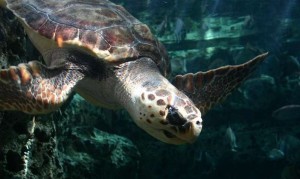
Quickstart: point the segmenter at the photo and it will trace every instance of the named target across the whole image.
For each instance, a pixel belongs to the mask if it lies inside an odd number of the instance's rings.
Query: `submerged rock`
[[[60,160],[63,164],[66,178],[117,178],[121,177],[130,178],[135,178],[139,164],[140,154],[137,148],[130,140],[120,136],[107,133],[92,127],[76,127],[71,133],[68,140],[66,140],[59,145],[62,157]]]
[[[273,77],[265,75],[262,75],[262,76],[255,78],[250,79],[245,82],[242,87],[242,90],[244,98],[246,98],[248,104],[246,105],[250,108],[255,109],[264,109],[270,107],[276,98],[276,90],[275,81]]]
[[[55,128],[52,120],[41,120],[31,116],[13,112],[6,112],[3,117],[3,121],[0,125],[0,178],[44,178],[48,177],[53,178],[61,178],[62,174],[62,167],[58,159],[59,157],[56,148],[57,144],[55,132]]]
[[[273,148],[268,154],[268,158],[271,160],[280,160],[284,158],[284,153],[279,149]]]
[[[275,119],[282,120],[292,120],[299,119],[300,121],[300,105],[287,105],[285,106],[284,106],[276,110],[272,113],[272,115]]]

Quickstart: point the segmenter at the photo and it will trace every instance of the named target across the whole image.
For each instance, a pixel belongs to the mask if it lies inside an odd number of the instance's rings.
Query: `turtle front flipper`
[[[254,71],[255,67],[263,61],[266,57],[268,53],[264,53],[245,63],[240,65],[227,66],[219,68],[205,72],[200,72],[193,74],[191,73],[183,75],[177,75],[173,83],[179,90],[183,91],[186,95],[192,99],[195,104],[199,109],[203,115],[216,104],[222,100],[229,94],[243,81]]]
[[[32,62],[19,64],[18,66],[12,66],[7,69],[0,70],[0,110],[16,110],[26,112],[26,113],[37,114],[50,112],[58,108],[68,97],[76,83],[84,77],[84,74],[76,69],[72,63],[67,63],[58,67],[53,68],[49,68],[36,61],[30,61]]]

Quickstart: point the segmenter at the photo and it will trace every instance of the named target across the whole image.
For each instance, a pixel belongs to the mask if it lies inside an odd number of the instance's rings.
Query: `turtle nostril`
[[[184,118],[179,114],[177,109],[172,106],[169,106],[167,118],[167,121],[172,125],[181,126],[183,125],[188,121]]]

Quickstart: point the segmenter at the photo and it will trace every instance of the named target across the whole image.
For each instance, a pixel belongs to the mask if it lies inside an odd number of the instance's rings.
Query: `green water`
[[[148,25],[152,32],[165,46],[171,60],[172,71],[171,78],[178,74],[193,73],[205,71],[223,66],[240,64],[264,52],[269,52],[268,57],[246,81],[223,102],[216,106],[203,117],[203,130],[195,143],[181,146],[166,144],[153,138],[136,126],[125,110],[111,110],[99,108],[88,103],[77,94],[73,94],[70,98],[58,111],[45,115],[28,115],[20,112],[4,111],[0,112],[0,178],[97,178],[172,179],[300,179],[300,4],[299,0],[267,0],[261,1],[237,0],[115,0],[113,2],[121,5],[138,19]],[[2,69],[32,60],[42,60],[41,56],[31,43],[20,24],[10,11],[0,8],[0,62]]]

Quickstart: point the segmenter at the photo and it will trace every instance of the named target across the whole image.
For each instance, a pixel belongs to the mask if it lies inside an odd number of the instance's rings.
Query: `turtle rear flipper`
[[[193,74],[191,73],[183,75],[177,75],[173,83],[179,90],[183,91],[186,95],[192,99],[195,104],[199,109],[203,115],[216,104],[223,100],[226,96],[230,94],[233,90],[253,72],[256,66],[265,59],[268,53],[264,53],[245,63],[240,65],[226,66],[205,72],[200,72]]]
[[[26,113],[37,114],[50,112],[56,109],[67,99],[69,95],[76,83],[84,77],[84,74],[77,70],[72,70],[72,63],[53,68],[49,68],[36,61],[32,61],[28,63],[19,64],[16,68],[16,66],[12,66],[7,69],[0,70],[0,110],[16,110],[26,112]]]

